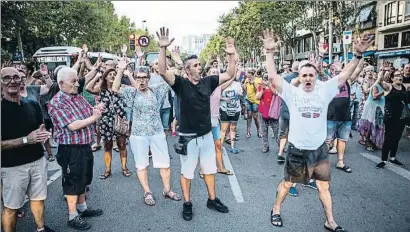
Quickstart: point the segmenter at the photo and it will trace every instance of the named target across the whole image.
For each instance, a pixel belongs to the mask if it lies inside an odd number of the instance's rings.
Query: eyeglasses
[[[21,76],[17,75],[12,76],[14,77],[9,76],[5,76],[2,78],[2,82],[6,84],[9,84],[13,79],[15,83],[21,82],[22,80]]]
[[[149,80],[149,77],[147,76],[136,76],[135,80],[136,78],[136,81],[140,81],[140,82],[144,81]]]
[[[200,63],[197,63],[192,66],[195,68],[197,67],[200,66]]]

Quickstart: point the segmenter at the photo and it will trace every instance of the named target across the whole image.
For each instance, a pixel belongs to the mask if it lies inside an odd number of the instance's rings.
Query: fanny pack
[[[307,165],[306,158],[303,151],[297,148],[292,144],[289,144],[288,151],[288,161],[286,167],[288,175],[289,174],[292,176],[296,177],[300,177],[306,175],[307,171]]]
[[[187,155],[187,148],[188,144],[191,140],[196,138],[200,136],[196,135],[188,135],[190,136],[184,135],[179,135],[177,142],[174,145],[174,149],[177,154],[182,155]]]

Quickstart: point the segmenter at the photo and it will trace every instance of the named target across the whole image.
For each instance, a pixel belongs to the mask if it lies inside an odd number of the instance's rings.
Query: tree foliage
[[[20,30],[24,53],[26,57],[34,54],[36,50],[42,47],[53,46],[74,46],[81,47],[82,44],[86,43],[91,51],[102,51],[114,53],[120,53],[122,43],[129,45],[128,38],[131,33],[143,35],[147,35],[153,40],[153,35],[149,35],[148,32],[136,27],[134,23],[130,22],[130,19],[124,16],[120,17],[115,14],[114,7],[112,3],[108,1],[21,1],[1,1],[1,11],[2,49],[11,52],[15,51],[18,46],[18,32]],[[159,50],[156,43],[151,43],[146,49],[147,52]],[[132,55],[130,51],[128,55]]]

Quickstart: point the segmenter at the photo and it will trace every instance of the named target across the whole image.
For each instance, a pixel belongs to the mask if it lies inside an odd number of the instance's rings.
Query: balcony
[[[387,3],[379,3],[379,10],[378,31],[383,33],[387,33],[401,30],[406,29],[410,27],[410,6],[405,4],[410,4],[408,1],[391,1]]]

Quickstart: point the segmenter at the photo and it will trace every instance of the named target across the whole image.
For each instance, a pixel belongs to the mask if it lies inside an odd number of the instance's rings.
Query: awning
[[[375,5],[370,5],[362,9],[361,10],[359,14],[356,19],[356,23],[359,23],[368,21],[368,19],[372,10],[373,10],[374,6]]]
[[[410,55],[410,49],[401,49],[399,50],[391,50],[379,51],[375,53],[375,56],[380,58],[381,57],[391,57],[405,55]]]
[[[371,50],[373,51],[366,51],[363,55],[364,58],[375,55],[376,50]],[[348,60],[351,60],[353,57],[353,53],[349,52],[348,55]],[[328,63],[329,59],[328,60],[328,55],[325,55],[324,59],[322,60],[327,63]],[[344,55],[340,55],[339,58],[342,63],[344,60]],[[335,57],[334,55],[333,59],[333,61]]]

